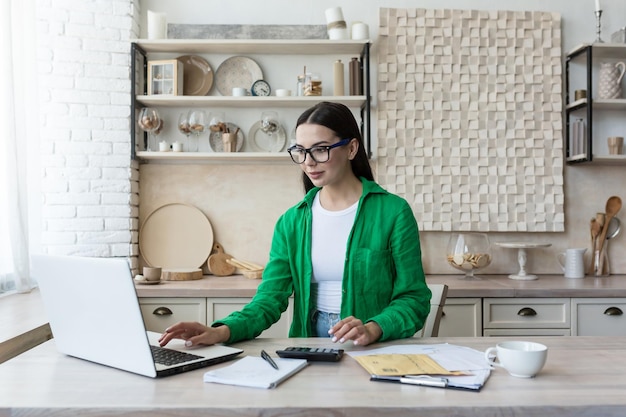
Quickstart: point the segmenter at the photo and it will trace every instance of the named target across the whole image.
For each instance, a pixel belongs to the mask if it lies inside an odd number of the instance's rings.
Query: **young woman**
[[[413,336],[422,327],[429,312],[431,293],[426,284],[422,266],[418,227],[410,206],[400,197],[389,193],[375,183],[358,125],[350,109],[340,103],[322,102],[303,112],[296,123],[296,145],[288,149],[293,162],[300,165],[306,194],[303,200],[283,214],[276,224],[269,259],[256,294],[248,305],[207,327],[199,323],[181,322],[166,329],[159,342],[164,345],[174,338],[183,338],[187,345],[227,343],[254,338],[278,320],[287,307],[289,296],[294,295],[294,314],[289,337],[331,337],[333,342],[367,345],[374,342]]]

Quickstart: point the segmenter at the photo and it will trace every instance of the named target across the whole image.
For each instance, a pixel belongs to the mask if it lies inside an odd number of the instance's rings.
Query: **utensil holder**
[[[610,263],[607,251],[608,239],[603,246],[602,250],[596,250],[593,256],[593,275],[597,277],[602,277],[610,275]]]
[[[237,136],[235,133],[223,133],[222,135],[223,147],[224,152],[235,152],[236,150]]]

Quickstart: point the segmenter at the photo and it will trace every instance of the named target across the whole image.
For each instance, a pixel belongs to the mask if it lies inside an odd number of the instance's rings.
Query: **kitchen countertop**
[[[626,275],[615,275],[600,278],[590,277],[579,279],[568,279],[560,275],[542,275],[538,280],[530,281],[520,281],[509,279],[507,275],[485,275],[479,280],[471,280],[458,279],[463,275],[427,275],[427,282],[431,284],[447,284],[449,288],[447,298],[487,297],[505,298],[514,297],[534,297],[538,298],[561,297],[601,298],[618,297],[626,297]],[[136,285],[138,297],[243,297],[250,298],[254,295],[261,280],[248,279],[240,275],[235,275],[224,277],[205,275],[203,279],[190,281],[165,281],[158,285]]]

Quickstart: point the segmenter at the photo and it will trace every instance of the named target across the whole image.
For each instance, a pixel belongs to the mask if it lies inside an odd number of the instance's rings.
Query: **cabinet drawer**
[[[561,328],[559,329],[537,329],[526,328],[522,329],[484,329],[484,337],[513,337],[511,336],[520,337],[545,336],[570,336],[570,329]]]
[[[483,321],[485,329],[492,328],[508,328],[512,329],[517,328],[570,328],[570,302],[569,298],[485,298],[483,301]]]
[[[447,298],[443,310],[443,315],[441,319],[439,331],[439,337],[478,337],[482,336],[482,325],[481,302],[481,298]]]
[[[622,298],[600,298],[596,299],[590,298],[572,298],[572,334],[579,336],[622,336],[626,335],[626,299]]]
[[[244,306],[250,302],[252,298],[207,298],[207,323],[211,323],[216,320],[221,319],[233,312],[241,310]],[[274,323],[271,327],[262,332],[258,337],[269,338],[287,338],[293,315],[293,299],[290,297],[288,308],[282,315],[278,322]]]
[[[162,332],[167,327],[180,321],[196,321],[206,325],[206,298],[140,298],[139,302],[145,325],[147,330],[158,332]]]

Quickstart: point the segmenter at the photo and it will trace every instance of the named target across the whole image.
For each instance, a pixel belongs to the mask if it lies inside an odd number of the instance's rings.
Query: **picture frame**
[[[168,60],[156,60],[148,61],[148,95],[183,95],[183,63],[176,59]]]

